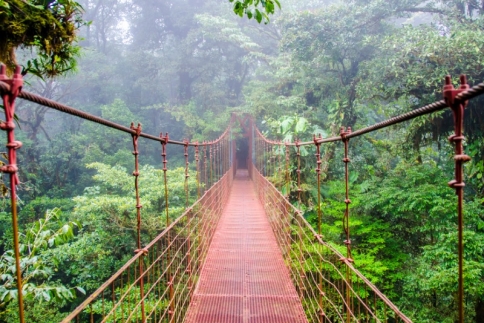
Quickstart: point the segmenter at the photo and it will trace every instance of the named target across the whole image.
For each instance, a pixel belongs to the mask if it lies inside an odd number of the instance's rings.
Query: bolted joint
[[[136,208],[140,209],[143,207],[141,206],[143,205],[139,204],[135,206],[137,207]]]
[[[137,127],[134,126],[134,122],[132,122],[130,126],[130,129],[134,131],[132,134],[132,136],[137,138],[138,137],[140,136],[142,129],[142,127],[140,123],[138,123]]]
[[[448,184],[449,187],[457,189],[457,188],[461,188],[465,187],[465,183],[463,182],[458,182],[458,181],[454,179],[454,180],[449,181]]]
[[[348,136],[348,135],[352,133],[352,131],[351,127],[345,128],[346,127],[341,127],[340,130],[340,135],[343,141],[347,141],[350,139],[346,137]]]
[[[3,130],[11,130],[15,129],[15,123],[13,121],[5,122],[1,121],[3,122],[0,122],[0,129]]]
[[[139,249],[135,249],[134,252],[136,254],[137,254],[141,252],[142,252],[143,255],[147,255],[149,251],[147,250],[149,249],[143,248]]]
[[[349,199],[345,199],[345,203],[347,204],[351,204],[351,200]]]
[[[465,154],[454,155],[454,160],[456,161],[465,162],[463,163],[470,161],[471,159],[471,157]]]
[[[351,258],[342,257],[338,260],[340,261],[344,263],[345,262],[352,263],[355,261]]]
[[[314,144],[318,147],[321,143],[318,142],[318,141],[323,138],[321,138],[321,134],[318,135],[320,136],[315,136],[317,135],[313,134],[313,140]]]
[[[159,136],[160,138],[161,139],[165,141],[161,144],[167,144],[169,141],[169,136],[168,132],[164,134],[166,135],[164,137],[162,131]]]
[[[351,240],[344,240],[344,244],[348,246],[349,245],[351,245]]]
[[[136,177],[139,176],[139,172],[137,171],[135,171],[131,174]]]
[[[454,134],[448,137],[448,139],[450,142],[454,142],[454,143],[465,140],[465,136],[458,136]]]
[[[15,149],[15,150],[21,148],[22,146],[22,142],[18,141],[14,141],[10,143],[7,143],[6,147],[8,148]]]
[[[345,163],[349,163],[350,162],[350,158],[345,157],[344,159],[343,157],[343,162]]]
[[[445,102],[453,109],[457,108],[455,100],[455,97],[462,92],[463,92],[469,89],[469,85],[467,84],[467,80],[465,75],[460,75],[460,80],[461,86],[457,89],[456,90],[451,82],[451,77],[452,76],[448,75],[445,78],[445,84],[443,88],[443,94]],[[465,107],[467,105],[467,101],[463,102],[456,102],[460,104],[461,104]]]
[[[18,65],[16,66],[13,77],[12,79],[9,79],[6,74],[6,67],[4,64],[0,64],[0,81],[4,82],[10,86],[10,93],[8,94],[9,98],[9,107],[5,108],[9,108],[21,91],[23,86],[23,80],[21,72],[21,67]],[[12,112],[12,116],[13,118],[13,114]]]
[[[10,165],[5,165],[0,167],[0,171],[4,173],[13,174],[15,174],[18,170],[18,169],[17,165],[13,164],[8,164]]]

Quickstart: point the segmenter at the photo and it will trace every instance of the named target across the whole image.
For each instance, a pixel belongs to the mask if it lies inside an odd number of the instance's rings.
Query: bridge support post
[[[304,281],[305,277],[304,256],[304,251],[305,245],[304,247],[303,236],[302,225],[299,214],[296,218],[298,222],[298,230],[299,252],[300,252],[299,257],[300,272],[299,277],[300,275],[300,286],[299,290],[301,301],[305,300],[304,299],[304,292],[305,288]],[[295,144],[297,151],[296,155],[297,157],[297,188],[298,210],[302,202],[301,199],[302,190],[301,185],[301,160],[300,141],[296,138]]]
[[[340,130],[340,135],[344,144],[344,156],[343,161],[345,165],[345,202],[346,206],[345,211],[343,222],[344,231],[346,236],[345,244],[347,249],[347,253],[346,258],[342,260],[352,263],[353,261],[351,253],[351,243],[350,234],[349,215],[350,217],[349,204],[352,202],[349,198],[349,170],[348,165],[350,161],[348,154],[348,150],[349,138],[347,138],[347,135],[351,134],[351,129],[349,126],[346,130],[343,126]],[[345,287],[346,293],[346,307],[347,311],[346,316],[346,322],[349,323],[351,322],[351,316],[353,312],[352,307],[351,293],[352,283],[352,279],[350,269],[347,264],[346,269],[346,283]]]
[[[185,169],[185,177],[184,188],[186,196],[186,203],[185,207],[188,211],[187,216],[187,251],[186,255],[187,259],[186,264],[186,273],[188,276],[188,282],[187,287],[189,295],[189,300],[191,300],[193,283],[192,276],[192,257],[191,259],[192,253],[191,254],[192,242],[191,240],[192,230],[191,224],[192,220],[192,212],[189,208],[189,182],[188,184],[189,176],[189,167],[188,140],[185,140],[184,143]],[[198,159],[198,143],[195,143],[195,149],[196,159]],[[198,165],[197,167],[197,177],[198,175]]]
[[[458,222],[458,301],[459,323],[464,323],[464,286],[463,271],[464,261],[463,257],[464,251],[463,232],[464,228],[463,209],[463,202],[464,188],[465,184],[463,180],[463,163],[470,161],[470,157],[464,154],[462,142],[464,141],[463,130],[464,111],[468,101],[458,101],[454,99],[458,94],[469,89],[465,75],[461,75],[460,80],[461,84],[458,89],[454,89],[450,76],[446,76],[445,80],[445,84],[443,88],[443,96],[448,106],[452,109],[454,122],[454,134],[449,137],[450,142],[454,143],[455,151],[454,159],[455,163],[455,178],[448,183],[451,188],[455,189],[458,200],[457,204]]]
[[[149,252],[141,247],[141,211],[142,205],[140,204],[139,187],[138,179],[139,175],[139,162],[138,139],[141,133],[142,129],[140,123],[136,128],[132,122],[130,127],[133,131],[132,135],[133,143],[133,154],[135,158],[135,171],[132,173],[135,178],[135,192],[136,198],[137,220],[137,248],[135,251],[135,253],[142,251],[143,255],[139,259],[139,277],[140,299],[140,305],[141,311],[142,323],[146,323],[146,316],[144,298],[145,298],[144,291],[144,257]]]
[[[323,138],[320,133],[319,137],[313,136],[313,140],[316,147],[316,163],[317,185],[317,204],[318,226],[318,235],[321,239],[322,235],[322,231],[321,229],[322,223],[321,197],[321,163],[322,165],[320,147],[321,143],[317,141]],[[318,287],[319,291],[318,295],[319,315],[319,322],[324,323],[325,321],[325,313],[323,305],[323,298],[324,294],[323,285],[323,277],[321,272],[318,274],[319,278]],[[322,270],[323,266],[323,262],[321,257],[319,264],[320,271]],[[323,252],[321,249],[321,255]],[[318,246],[322,247],[321,245]]]
[[[22,287],[22,272],[20,264],[19,238],[18,225],[16,187],[19,183],[16,159],[16,152],[22,145],[21,141],[16,141],[14,133],[15,125],[14,119],[15,111],[15,100],[22,88],[23,84],[23,80],[20,71],[20,66],[16,67],[15,72],[12,79],[8,79],[6,73],[6,66],[2,64],[0,67],[0,82],[7,83],[10,87],[9,91],[2,94],[5,116],[5,122],[0,122],[0,129],[7,132],[8,165],[4,165],[0,169],[1,172],[9,174],[10,180],[10,189],[11,205],[14,248],[18,298],[19,316],[19,322],[25,323]]]

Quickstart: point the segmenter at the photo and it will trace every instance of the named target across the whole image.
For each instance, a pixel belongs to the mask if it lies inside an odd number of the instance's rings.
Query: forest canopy
[[[22,65],[28,90],[126,126],[140,122],[147,134],[169,133],[171,138],[204,141],[219,137],[233,112],[251,114],[268,137],[279,140],[312,140],[313,133],[338,137],[341,125],[358,129],[442,99],[444,75],[466,74],[471,85],[484,81],[484,0],[283,0],[226,0],[134,0],[0,0],[0,59],[11,68],[16,63]],[[132,137],[26,102],[20,102],[16,112],[20,126],[16,133],[23,145],[19,152],[19,220],[22,244],[36,246],[35,253],[25,248],[22,256],[31,261],[25,266],[26,311],[29,322],[58,322],[127,261],[135,248],[135,206],[131,173],[133,169]],[[414,322],[455,322],[457,315],[454,191],[446,186],[453,174],[453,150],[447,139],[454,129],[450,111],[442,111],[350,141],[353,250],[356,266]],[[483,98],[476,98],[466,107],[465,150],[472,160],[465,165],[466,322],[484,322],[484,127]],[[338,145],[328,144],[321,151],[322,189],[319,206],[313,164],[303,162],[301,175],[305,181],[303,215],[314,226],[318,207],[324,210],[323,236],[338,249],[345,243],[341,228],[344,203],[342,152]],[[160,144],[144,143],[141,149],[141,181],[146,221],[152,225],[143,232],[145,244],[163,229]],[[14,276],[11,267],[12,239],[8,195],[5,191],[0,216],[0,321],[13,321],[16,317]],[[169,164],[172,217],[178,216],[184,208],[184,161],[182,151],[174,151]],[[297,190],[295,165],[291,165],[291,185],[287,193],[296,205]],[[315,151],[304,152],[310,159]],[[193,175],[189,187],[196,186]]]

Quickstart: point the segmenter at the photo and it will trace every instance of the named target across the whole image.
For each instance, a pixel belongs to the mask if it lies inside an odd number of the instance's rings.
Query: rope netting
[[[16,151],[22,144],[14,139],[14,129],[15,99],[19,97],[129,134],[132,138],[134,161],[134,182],[136,207],[136,246],[135,255],[61,322],[182,322],[188,306],[224,205],[227,200],[233,177],[232,167],[235,145],[232,139],[232,129],[233,117],[222,135],[214,141],[195,142],[170,140],[168,133],[162,134],[158,137],[143,133],[141,124],[127,127],[22,90],[23,81],[18,67],[12,79],[8,79],[3,64],[0,71],[0,87],[6,114],[6,121],[0,123],[0,129],[8,131],[9,164],[2,167],[0,171],[11,174],[10,189],[16,265],[19,313],[20,322],[25,322],[22,294],[22,270],[19,250],[16,197],[16,187],[19,182],[17,178]],[[165,228],[150,242],[143,246],[142,239],[142,230],[146,229],[143,219],[140,191],[139,138],[144,138],[161,142],[161,163],[163,174],[163,186],[159,188],[164,198],[164,214],[160,214],[160,218],[166,217]],[[169,186],[170,180],[168,172],[169,146],[183,146],[184,166],[184,212],[173,221],[169,201],[170,191]],[[195,171],[196,188],[189,187],[189,176]],[[189,201],[194,199],[197,201],[191,205]],[[195,191],[196,197],[190,196]]]
[[[465,77],[461,75],[461,85],[457,90],[452,86],[450,77],[446,78],[443,92],[445,99],[365,128],[355,131],[350,128],[341,127],[339,136],[324,138],[314,135],[312,142],[283,142],[271,140],[265,137],[252,121],[251,140],[253,148],[250,152],[250,174],[255,183],[261,200],[269,217],[281,250],[292,273],[292,279],[297,289],[310,322],[411,322],[381,291],[356,269],[351,250],[350,220],[349,147],[350,139],[390,126],[450,107],[454,117],[454,134],[448,138],[455,147],[455,179],[449,182],[449,186],[456,190],[457,200],[458,240],[458,300],[459,322],[464,322],[463,243],[463,163],[471,159],[463,151],[463,123],[464,111],[468,100],[484,93],[484,82],[471,88],[467,85]],[[344,198],[341,202],[345,204],[344,212],[342,216],[344,243],[346,251],[345,256],[328,242],[324,241],[321,230],[323,209],[321,205],[321,145],[330,142],[343,142],[344,186]],[[303,206],[302,195],[309,185],[302,182],[302,157],[305,165],[312,165],[315,172],[317,193],[316,202],[317,223],[314,228],[303,215],[303,211],[295,207],[290,201],[291,185],[295,186],[291,198],[296,205]],[[306,151],[314,149],[315,157],[303,157],[301,151],[304,146]]]

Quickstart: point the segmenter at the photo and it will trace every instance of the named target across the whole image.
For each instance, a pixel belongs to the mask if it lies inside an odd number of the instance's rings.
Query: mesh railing
[[[255,181],[261,200],[265,207],[288,267],[291,271],[293,281],[297,288],[308,318],[310,322],[410,322],[409,318],[402,314],[395,305],[355,268],[351,251],[349,175],[349,141],[353,138],[447,108],[451,108],[454,119],[454,133],[449,138],[454,147],[454,158],[455,168],[454,179],[447,184],[457,192],[457,244],[456,249],[459,261],[457,266],[458,286],[456,301],[458,309],[458,322],[464,323],[464,220],[463,215],[464,191],[463,164],[471,159],[464,152],[463,120],[467,101],[484,93],[484,83],[480,83],[470,88],[464,75],[460,77],[461,85],[455,89],[447,75],[443,89],[444,99],[353,132],[350,127],[341,127],[339,136],[324,138],[314,136],[312,141],[281,142],[267,139],[251,121],[250,175]],[[346,204],[342,218],[344,241],[346,252],[345,256],[322,239],[321,175],[322,171],[321,145],[333,142],[342,142],[344,146],[344,173],[345,197],[341,202]],[[302,146],[315,148],[316,152],[314,161],[316,200],[314,209],[317,214],[317,222],[314,229],[305,219],[302,212],[294,207],[288,199],[292,197],[302,206],[302,194],[308,187],[308,183],[302,183]],[[291,182],[298,186],[291,197]],[[291,161],[290,148],[295,150],[295,159]],[[268,176],[286,196],[264,177]],[[292,177],[290,168],[296,171]],[[308,166],[308,160],[303,160],[304,164]]]
[[[295,207],[283,196],[281,192],[258,171],[256,167],[251,165],[253,177],[259,197],[263,204],[287,266],[290,270],[292,279],[299,294],[309,322],[388,322],[392,319],[396,322],[412,322],[370,282],[340,253],[334,248],[323,240]]]
[[[136,202],[136,246],[135,255],[131,259],[69,315],[61,322],[181,322],[184,316],[206,255],[216,226],[226,200],[233,177],[233,159],[235,147],[232,136],[233,117],[224,133],[216,140],[203,143],[171,140],[167,134],[158,136],[143,133],[141,125],[127,127],[26,91],[22,90],[23,83],[19,67],[11,80],[5,75],[5,65],[0,65],[0,87],[6,118],[0,122],[0,129],[7,131],[9,164],[1,167],[0,172],[10,173],[10,189],[16,270],[17,290],[22,292],[22,269],[19,250],[16,198],[16,186],[19,182],[17,175],[16,151],[23,145],[15,140],[14,128],[15,101],[17,97],[120,131],[120,136],[127,132],[133,139],[134,170],[133,174]],[[164,193],[165,214],[160,214],[160,219],[166,218],[165,229],[151,242],[143,248],[142,241],[142,230],[146,229],[141,210],[139,183],[139,138],[144,138],[161,143],[164,184],[159,190]],[[167,145],[183,146],[185,159],[185,212],[173,222],[170,217],[169,194],[167,172]],[[188,181],[190,171],[189,148],[194,150],[195,157],[197,202],[190,207],[190,189]],[[18,292],[19,318],[20,323],[25,323],[22,293]]]
[[[66,318],[61,322],[182,322],[189,304],[193,289],[196,284],[212,238],[223,208],[228,196],[234,173],[230,169],[190,208],[186,211],[144,248],[136,253],[124,266]]]

